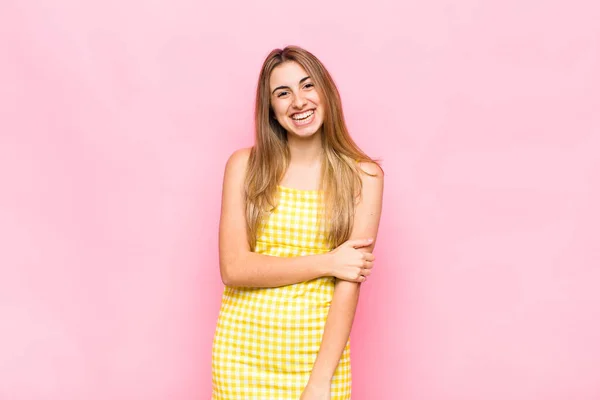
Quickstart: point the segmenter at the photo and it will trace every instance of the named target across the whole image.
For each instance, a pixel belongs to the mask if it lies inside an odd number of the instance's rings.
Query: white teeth
[[[292,118],[295,120],[300,120],[305,119],[311,116],[314,112],[314,110],[310,110],[301,114],[296,114],[292,115]]]

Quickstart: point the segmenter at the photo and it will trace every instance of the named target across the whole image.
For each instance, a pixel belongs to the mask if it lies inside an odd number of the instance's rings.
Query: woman
[[[349,136],[344,120],[338,91],[329,73],[314,55],[298,47],[273,50],[263,64],[258,83],[255,114],[256,142],[253,148],[237,150],[229,159],[225,169],[219,238],[220,270],[225,289],[213,344],[213,400],[281,399],[330,400],[350,399],[351,382],[349,337],[358,299],[360,285],[370,275],[374,258],[372,254],[380,218],[383,187],[383,173],[377,164],[360,150]]]

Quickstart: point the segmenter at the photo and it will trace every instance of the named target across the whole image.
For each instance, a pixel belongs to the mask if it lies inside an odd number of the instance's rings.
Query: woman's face
[[[287,132],[302,137],[309,137],[319,131],[323,123],[323,110],[318,93],[311,78],[299,64],[293,61],[289,61],[281,64],[273,70],[270,77],[271,105],[276,119]]]

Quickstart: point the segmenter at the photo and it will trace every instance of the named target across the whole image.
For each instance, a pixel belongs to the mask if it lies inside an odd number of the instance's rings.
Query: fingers
[[[369,269],[373,267],[375,258],[373,255],[367,254],[366,256],[364,255],[359,259],[352,263],[355,266],[361,268],[369,268]]]
[[[370,262],[373,262],[375,259],[374,255],[371,253],[363,253],[363,260]]]
[[[367,238],[369,239],[357,239],[349,240],[345,243],[349,246],[355,248],[360,248],[368,246],[372,244],[373,243],[373,239],[371,238]]]
[[[375,258],[373,254],[372,253],[364,252],[359,252],[359,258],[364,261],[369,261],[371,262],[375,260]]]
[[[374,259],[376,258],[371,254],[369,253],[365,253],[361,258],[359,265],[361,267],[368,268],[372,268]]]
[[[367,279],[367,277],[363,275],[362,274],[359,278],[358,283],[364,283]]]
[[[359,273],[357,277],[354,281],[358,283],[360,283],[365,282],[367,278],[372,272],[370,269],[365,268],[361,268]]]

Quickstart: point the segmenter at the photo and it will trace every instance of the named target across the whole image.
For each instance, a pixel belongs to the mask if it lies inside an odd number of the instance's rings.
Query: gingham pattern
[[[334,277],[325,277],[302,283],[275,288],[225,288],[213,343],[212,374],[213,388],[211,400],[298,400],[307,382],[321,342],[323,331],[334,289]],[[272,256],[289,257],[324,253],[331,250],[326,244],[324,236],[318,228],[317,218],[322,209],[319,192],[279,187],[279,202],[277,208],[262,222],[255,252]],[[332,381],[331,400],[349,400],[351,388],[350,347],[348,340]]]

